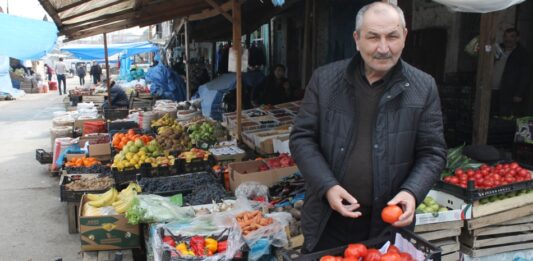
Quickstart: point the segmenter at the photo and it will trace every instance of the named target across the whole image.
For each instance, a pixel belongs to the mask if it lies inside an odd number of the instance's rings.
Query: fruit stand
[[[121,250],[125,256],[145,255],[150,260],[243,260],[260,255],[268,255],[287,260],[337,260],[335,256],[342,256],[347,260],[357,255],[378,258],[394,258],[398,255],[406,260],[453,260],[486,257],[510,251],[521,251],[532,247],[533,237],[530,231],[533,198],[530,166],[514,162],[480,163],[462,154],[462,147],[449,149],[447,167],[440,180],[417,208],[415,233],[391,227],[381,236],[359,244],[303,255],[299,251],[304,241],[300,227],[301,210],[305,195],[305,182],[290,155],[288,140],[291,125],[299,107],[299,101],[243,111],[243,146],[231,139],[236,117],[234,113],[225,114],[222,123],[205,118],[190,104],[180,104],[169,101],[157,101],[152,111],[131,110],[99,112],[94,104],[81,101],[71,112],[54,112],[52,135],[52,152],[42,149],[36,150],[36,158],[61,175],[59,199],[67,205],[68,233],[80,233],[80,244],[85,256],[91,256],[97,251],[110,255],[111,251]],[[381,219],[392,224],[403,211],[393,206],[385,208]],[[366,252],[356,254],[364,247]]]

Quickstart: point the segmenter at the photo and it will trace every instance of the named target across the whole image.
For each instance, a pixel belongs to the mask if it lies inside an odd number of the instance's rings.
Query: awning
[[[44,21],[25,18],[0,13],[0,35],[2,35],[2,39],[0,42],[0,56],[4,56],[16,58],[22,60],[36,60],[46,55],[55,45],[57,37],[57,28],[53,23]]]
[[[112,56],[118,54],[122,56],[130,56],[142,53],[159,51],[159,48],[155,45],[148,42],[139,42],[135,43],[119,44],[114,44],[108,45],[108,56]],[[74,56],[79,59],[86,60],[100,60],[105,58],[105,53],[103,45],[90,45],[72,44],[60,48],[61,51],[66,51],[70,53]]]
[[[231,28],[231,11],[232,5],[230,0],[123,0],[38,0],[57,25],[60,35],[65,35],[68,41],[138,26],[147,26],[175,19],[186,18],[191,22],[203,20],[219,16],[222,26]],[[279,0],[272,1],[266,0],[239,0],[243,5],[243,26],[247,26],[246,17],[248,13],[244,12],[248,5],[258,6],[268,8],[262,11],[271,13],[270,9],[283,10],[278,6],[282,3],[284,8],[291,2],[300,1],[296,0],[289,1]],[[259,12],[249,16],[253,19],[255,14],[263,14]],[[216,31],[216,27],[209,29]]]
[[[503,10],[517,4],[524,2],[526,0],[432,0],[434,1],[450,7],[451,10],[462,12],[481,13],[485,13]]]

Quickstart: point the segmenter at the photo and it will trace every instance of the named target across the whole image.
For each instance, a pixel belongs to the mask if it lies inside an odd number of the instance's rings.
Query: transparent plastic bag
[[[269,193],[268,191],[268,187],[257,182],[245,182],[240,185],[239,185],[235,191],[235,195],[237,199],[241,198],[251,200],[260,201],[268,203],[268,197]]]
[[[170,202],[169,198],[156,195],[138,195],[137,200],[131,208],[127,211],[126,216],[130,224],[149,223],[170,222],[175,221],[183,223],[190,222],[194,216],[194,211],[190,208],[182,208]]]
[[[158,226],[157,240],[152,241],[152,246],[156,248],[154,252],[160,254],[156,260],[174,260],[182,259],[214,261],[223,260],[231,260],[244,244],[234,217],[231,213],[217,213],[208,215],[197,217],[189,223],[181,223],[173,222]],[[221,249],[223,243],[226,250],[220,253],[216,252],[209,256],[207,255],[201,256],[196,253],[196,257],[192,257],[178,249],[179,247],[173,246],[171,242],[177,245],[184,242],[186,249],[195,252],[194,241],[198,240],[206,242],[208,237],[212,244],[214,239],[217,243],[217,252]],[[170,236],[173,240],[170,242],[162,239],[166,236]],[[170,259],[167,253],[165,258],[165,252],[170,253]],[[205,250],[209,249],[206,243]]]

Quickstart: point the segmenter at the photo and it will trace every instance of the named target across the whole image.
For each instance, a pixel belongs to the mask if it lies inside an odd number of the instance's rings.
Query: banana
[[[94,201],[89,201],[88,204],[94,207],[99,207],[108,206],[112,204],[114,202],[118,195],[116,190],[115,188],[111,188],[110,190],[101,195],[101,197]]]
[[[100,199],[103,194],[103,193],[101,194],[87,194],[86,196],[89,201],[95,201],[99,199]]]

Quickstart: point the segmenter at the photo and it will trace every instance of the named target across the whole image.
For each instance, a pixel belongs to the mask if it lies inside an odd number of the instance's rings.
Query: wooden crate
[[[533,210],[533,205],[528,205],[529,211],[527,211],[522,208],[506,212],[507,216],[512,218],[499,223],[472,229],[465,228],[460,238],[462,252],[474,258],[477,257],[487,256],[510,251],[529,249],[533,248],[533,216],[530,214],[523,214]],[[501,220],[501,217],[499,217],[495,220]]]
[[[82,96],[82,102],[88,103],[92,102],[96,104],[102,104],[104,102],[105,98],[104,96],[98,95],[91,95],[89,96]]]
[[[67,202],[67,212],[68,230],[69,234],[74,234],[79,233],[79,227],[78,216],[80,204],[79,202]]]
[[[123,261],[133,261],[134,259],[132,250],[119,250],[117,251],[102,251],[86,252],[82,252],[82,260],[85,261],[113,261],[118,260],[116,259]],[[121,253],[122,255],[122,259],[117,259],[117,253]]]
[[[533,214],[533,204],[523,206],[519,207],[506,211],[494,214],[471,219],[466,221],[466,228],[469,230],[474,230],[485,227],[493,225],[498,225],[508,221],[531,215]]]
[[[464,225],[464,221],[458,220],[459,221],[454,221],[421,225],[415,226],[415,233],[435,245],[441,247],[442,251],[442,260],[459,260],[459,252],[460,248],[459,237],[461,233],[461,230]]]

